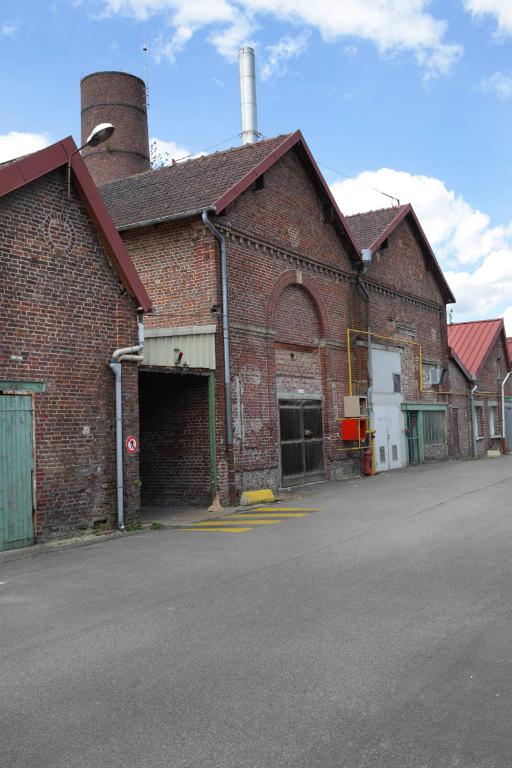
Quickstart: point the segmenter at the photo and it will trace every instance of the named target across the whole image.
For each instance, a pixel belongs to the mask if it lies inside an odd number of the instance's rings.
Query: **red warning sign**
[[[139,445],[137,438],[133,435],[129,435],[126,439],[125,444],[127,450],[131,455],[137,452]]]

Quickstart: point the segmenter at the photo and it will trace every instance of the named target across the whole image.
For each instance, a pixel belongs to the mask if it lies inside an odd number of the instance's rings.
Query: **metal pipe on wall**
[[[505,419],[505,398],[504,391],[506,383],[508,379],[512,373],[512,371],[509,371],[501,383],[501,424],[502,438],[503,452],[505,453],[508,449],[506,440]]]
[[[475,406],[474,395],[478,387],[478,383],[475,383],[470,392],[469,400],[471,412],[472,432],[472,437],[473,457],[477,459],[477,436],[476,411]]]
[[[142,353],[144,346],[144,328],[143,317],[138,316],[138,344],[130,347],[120,348],[114,351],[109,367],[113,371],[115,379],[115,412],[116,434],[116,483],[118,528],[125,531],[124,514],[124,483],[123,460],[123,422],[122,399],[122,361],[130,361],[139,362],[144,359]]]
[[[231,368],[230,363],[230,339],[228,305],[227,249],[225,239],[221,232],[212,224],[208,217],[208,210],[202,211],[202,221],[211,232],[219,244],[221,265],[222,318],[223,334],[223,351],[226,423],[226,439],[228,470],[229,500],[233,504],[235,495],[234,480],[233,447],[232,402]]]

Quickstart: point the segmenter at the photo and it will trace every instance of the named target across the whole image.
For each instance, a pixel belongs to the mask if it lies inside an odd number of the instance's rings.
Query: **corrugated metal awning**
[[[149,329],[145,329],[144,365],[153,366],[204,369],[215,370],[215,325],[206,325],[204,326],[195,326]]]

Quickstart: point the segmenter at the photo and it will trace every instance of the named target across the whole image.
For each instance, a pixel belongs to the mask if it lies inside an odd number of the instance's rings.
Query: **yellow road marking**
[[[263,518],[273,518],[275,517],[283,519],[290,518],[296,518],[303,517],[307,515],[307,513],[279,513],[275,512],[271,513],[262,513],[256,512]],[[246,519],[255,517],[253,512],[252,516],[250,513],[238,513],[238,514],[229,515],[229,519]]]
[[[219,526],[231,526],[232,524],[229,519],[227,520],[220,520],[199,522],[191,525],[190,527],[197,527],[210,526],[214,527]],[[274,524],[280,522],[277,520],[263,520],[259,519],[255,520],[249,520],[243,517],[243,523],[245,524],[250,522],[255,525],[263,525]]]
[[[212,532],[235,533],[240,533],[247,532],[254,529],[246,527],[195,527],[183,527],[176,530],[191,531],[196,532],[200,531],[205,532]]]
[[[253,511],[258,512],[310,512],[321,511],[320,508],[309,508],[287,507],[282,507],[282,508],[274,506],[272,507],[268,506],[266,507],[258,507]]]

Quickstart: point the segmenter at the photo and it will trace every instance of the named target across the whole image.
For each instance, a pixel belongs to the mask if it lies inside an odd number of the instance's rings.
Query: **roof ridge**
[[[500,322],[504,320],[501,316],[497,318],[485,319],[481,320],[465,321],[450,323],[448,323],[448,327],[464,325],[487,323]]]
[[[150,175],[160,175],[167,174],[177,167],[194,162],[204,161],[205,159],[224,155],[235,152],[249,151],[266,143],[274,142],[280,139],[284,140],[293,134],[291,133],[279,134],[273,137],[269,137],[254,143],[235,146],[209,153],[199,154],[195,156],[185,156],[184,158],[175,160],[168,165],[163,166],[159,168],[151,168],[143,172],[122,177],[104,183],[98,186],[104,188],[134,177],[141,178]]]
[[[383,211],[393,210],[400,211],[407,207],[411,203],[405,203],[398,206],[391,205],[389,206],[376,209],[371,209],[366,211],[362,211],[351,214],[346,214],[344,218],[350,218],[353,216],[359,216],[374,213],[379,213]]]

